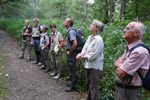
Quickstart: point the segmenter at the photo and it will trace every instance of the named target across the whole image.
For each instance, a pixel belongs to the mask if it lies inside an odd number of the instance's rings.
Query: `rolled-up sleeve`
[[[70,41],[76,40],[76,32],[74,30],[70,30],[69,33]]]

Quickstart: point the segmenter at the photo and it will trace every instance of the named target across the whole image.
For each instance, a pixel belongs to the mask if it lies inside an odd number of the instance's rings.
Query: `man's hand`
[[[33,42],[31,40],[30,45],[33,45]]]
[[[120,78],[122,78],[126,76],[124,75],[128,74],[121,69],[122,68],[117,68],[116,71],[116,75]]]
[[[70,55],[70,51],[68,51],[67,50],[66,55]]]
[[[82,58],[82,56],[80,52],[76,57],[77,60],[81,60]]]
[[[123,63],[124,59],[123,61],[123,58],[119,58],[119,59],[115,61],[114,66],[115,68],[119,68]]]

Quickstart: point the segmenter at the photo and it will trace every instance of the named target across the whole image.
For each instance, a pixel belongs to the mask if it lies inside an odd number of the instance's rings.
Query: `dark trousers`
[[[50,70],[51,69],[51,65],[49,53],[49,48],[44,48],[46,49],[41,50],[41,60],[44,66],[47,70]]]
[[[31,40],[23,40],[22,47],[22,49],[21,56],[24,57],[25,51],[27,48],[28,52],[28,58],[31,58],[32,47],[31,44]]]
[[[98,93],[99,95],[99,87],[98,89],[99,85],[100,74],[100,70],[92,69],[86,69],[86,74],[85,72],[86,76],[85,74],[86,78],[86,82],[88,91],[87,94],[88,92],[86,100],[98,100],[98,95],[99,97]]]
[[[33,39],[33,45],[36,56],[37,60],[35,61],[40,62],[41,61],[41,57],[40,46],[40,40],[38,39]]]
[[[67,57],[68,69],[70,81],[71,81],[71,85],[70,83],[71,88],[74,88],[76,84],[77,80],[76,69],[76,57],[77,53],[75,52],[71,53],[73,54],[67,55]]]
[[[115,99],[113,100],[142,100],[141,89],[142,88],[132,88],[134,89],[130,88],[132,89],[126,88],[124,88],[116,86],[115,89]]]
[[[57,54],[53,51],[51,51],[51,55],[52,63],[52,70],[58,74],[62,75],[61,74],[61,69],[62,71],[61,62],[60,64],[62,52],[60,50]]]

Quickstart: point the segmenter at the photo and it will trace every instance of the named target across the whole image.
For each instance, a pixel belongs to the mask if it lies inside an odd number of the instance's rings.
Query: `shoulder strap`
[[[141,46],[147,49],[150,55],[150,49],[146,46],[143,44],[137,44],[137,45],[130,49],[128,57],[129,57],[132,51],[136,48],[140,47]],[[139,70],[137,72],[143,82],[144,79]],[[150,68],[149,69],[150,71]]]
[[[68,30],[66,36],[64,37],[68,37],[68,38],[70,42],[70,39],[68,33],[72,30],[76,32],[77,31],[73,28],[72,28]]]
[[[29,31],[29,33],[32,33],[32,26],[29,25],[28,27]]]
[[[71,31],[72,30],[74,30],[75,32],[77,31],[73,28],[70,28],[67,33]]]
[[[135,48],[137,48],[141,46],[147,49],[150,55],[150,51],[148,47],[141,43],[139,44],[138,44],[132,48],[130,50],[128,56],[129,57],[132,52]]]
[[[45,40],[47,35],[49,38],[49,34],[45,34],[44,36],[44,40]]]
[[[79,36],[83,36],[84,38],[84,34],[82,30],[80,28],[79,30],[78,28],[77,33],[81,35]]]

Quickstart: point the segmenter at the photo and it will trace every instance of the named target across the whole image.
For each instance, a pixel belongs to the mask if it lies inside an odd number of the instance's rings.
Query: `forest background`
[[[104,64],[104,69],[102,73],[102,79],[99,86],[100,92],[100,100],[113,100],[114,96],[115,76],[115,70],[113,66],[114,61],[123,53],[125,42],[122,38],[123,30],[128,23],[132,21],[139,21],[143,22],[146,26],[146,33],[143,39],[144,43],[148,46],[150,46],[150,18],[150,0],[94,0],[39,0],[0,0],[0,29],[6,30],[10,35],[16,39],[21,43],[21,33],[24,22],[25,19],[29,19],[33,26],[32,19],[37,16],[40,20],[40,25],[44,24],[48,26],[53,23],[57,25],[57,29],[65,36],[66,29],[63,25],[64,18],[71,17],[74,21],[74,28],[81,28],[84,32],[87,38],[90,33],[88,28],[93,19],[98,19],[105,23],[105,27],[104,32],[100,34],[103,38],[105,46],[104,51],[105,58],[104,59],[105,63]],[[79,63],[78,68],[79,81],[78,84],[78,91],[85,92],[84,72],[83,65]],[[150,100],[150,93],[142,89],[143,96],[143,100]],[[63,57],[62,61],[64,65],[64,68],[66,68],[66,63]],[[67,74],[68,73],[64,73],[64,81]]]

